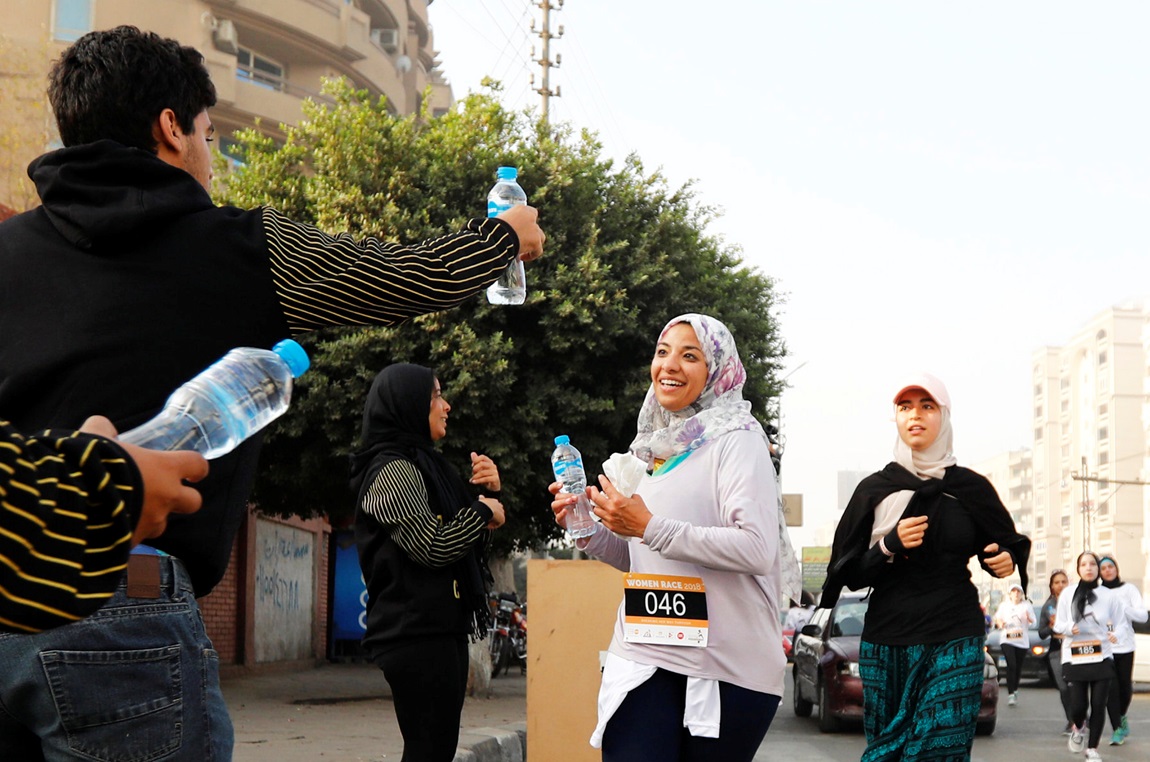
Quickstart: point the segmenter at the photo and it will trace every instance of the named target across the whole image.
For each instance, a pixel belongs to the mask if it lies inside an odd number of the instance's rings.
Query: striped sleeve
[[[382,525],[389,528],[390,535],[399,547],[420,564],[432,568],[443,567],[463,557],[482,535],[488,520],[471,506],[463,507],[452,520],[445,522],[431,511],[424,481],[414,464],[405,460],[394,460],[385,465],[380,471],[364,496],[361,508]]]
[[[136,466],[117,445],[101,437],[73,432],[46,432],[38,437],[23,436],[5,422],[0,422],[0,631],[36,632],[72,622],[91,614],[111,597],[125,570],[131,545],[131,536],[142,499],[143,488]]]
[[[453,308],[491,284],[519,251],[518,237],[510,225],[495,219],[472,219],[462,231],[408,247],[372,238],[357,240],[346,234],[332,236],[312,226],[292,221],[272,208],[262,209],[264,230],[269,249],[272,277],[289,326],[296,333],[332,325],[392,325],[418,315]]]

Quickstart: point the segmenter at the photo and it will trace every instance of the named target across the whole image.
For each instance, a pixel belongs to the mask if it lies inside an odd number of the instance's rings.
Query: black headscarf
[[[1089,555],[1094,558],[1099,569],[1095,579],[1089,582],[1080,579],[1072,598],[1072,611],[1075,622],[1084,619],[1086,605],[1094,602],[1097,597],[1095,590],[1099,585],[1101,580],[1100,565],[1097,555],[1089,551],[1085,551],[1079,555],[1075,567],[1077,571],[1082,557]]]
[[[467,485],[435,447],[430,433],[429,412],[436,376],[431,369],[418,365],[403,363],[389,366],[379,373],[373,382],[365,406],[361,437],[362,449],[351,456],[351,487],[360,497],[382,467],[393,460],[403,459],[414,463],[425,480],[431,510],[446,521],[455,517],[459,510],[474,503]],[[471,637],[477,640],[485,636],[490,623],[490,612],[487,595],[491,575],[486,563],[482,542],[476,542],[468,553],[454,565],[462,599],[471,612]]]
[[[1120,569],[1115,559],[1110,556],[1103,556],[1098,559],[1099,571],[1099,579],[1102,579],[1102,585],[1110,589],[1118,588],[1124,584],[1120,575]],[[1115,579],[1111,581],[1107,581],[1101,577],[1101,564],[1107,561],[1113,564],[1116,570]]]

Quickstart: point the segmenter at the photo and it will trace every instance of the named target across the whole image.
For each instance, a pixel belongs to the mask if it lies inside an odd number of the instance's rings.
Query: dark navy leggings
[[[717,762],[750,762],[764,739],[780,702],[780,697],[735,686],[724,682],[720,682],[721,720],[719,738],[699,738],[692,736],[683,725],[687,677],[660,668],[650,679],[630,692],[605,728],[602,747],[602,762]]]

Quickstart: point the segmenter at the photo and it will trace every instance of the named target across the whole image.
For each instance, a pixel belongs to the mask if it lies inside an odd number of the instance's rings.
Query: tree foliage
[[[778,299],[770,278],[741,266],[739,250],[704,232],[714,211],[698,203],[690,186],[674,189],[633,155],[619,166],[604,158],[594,136],[565,125],[546,125],[503,108],[494,92],[471,95],[444,117],[392,116],[383,104],[334,81],[325,89],[336,105],[307,104],[305,118],[280,146],[252,130],[240,135],[241,169],[224,178],[221,200],[241,206],[267,204],[328,231],[411,243],[460,228],[469,217],[482,215],[497,165],[514,165],[548,236],[545,257],[527,265],[529,296],[523,307],[492,306],[481,296],[452,311],[420,317],[398,327],[329,329],[303,337],[314,366],[299,382],[291,411],[268,433],[256,495],[263,511],[306,514],[326,512],[337,526],[351,515],[354,499],[347,487],[347,455],[355,449],[367,390],[377,372],[391,362],[409,361],[435,368],[452,409],[443,453],[464,472],[472,450],[489,454],[500,467],[509,521],[497,535],[498,550],[530,546],[560,535],[549,510],[550,455],[554,435],[566,432],[584,455],[590,474],[613,452],[625,450],[633,437],[635,416],[649,382],[648,366],[657,332],[671,316],[689,311],[718,316],[732,328],[749,375],[745,393],[764,422],[780,389],[777,372],[784,348],[774,317]]]

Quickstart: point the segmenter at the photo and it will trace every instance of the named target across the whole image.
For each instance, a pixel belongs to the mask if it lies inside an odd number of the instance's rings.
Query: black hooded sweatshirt
[[[89,414],[107,415],[122,432],[153,417],[176,388],[236,346],[264,347],[319,324],[353,323],[323,314],[307,326],[284,316],[296,298],[311,305],[345,296],[329,281],[299,284],[277,268],[277,261],[297,254],[277,238],[277,255],[272,252],[271,210],[217,207],[192,175],[147,153],[107,140],[46,153],[28,168],[43,201],[40,207],[0,223],[0,415],[27,432],[49,427],[77,428]],[[258,436],[211,464],[210,477],[198,486],[205,497],[201,511],[189,516],[171,516],[166,534],[149,543],[183,560],[199,596],[210,592],[226,570],[234,538],[244,516],[260,450]],[[476,220],[460,235],[457,248],[442,256],[448,267],[481,249],[476,240],[487,234],[481,267],[473,267],[451,298],[458,302],[491,283],[519,247],[510,225]],[[397,306],[374,294],[381,310],[358,322],[395,323],[413,314],[452,306],[417,300]],[[323,260],[333,241],[314,229],[284,220],[302,240],[298,256]],[[372,241],[360,254],[393,273],[395,245]],[[420,298],[428,290],[416,281],[413,289]]]

